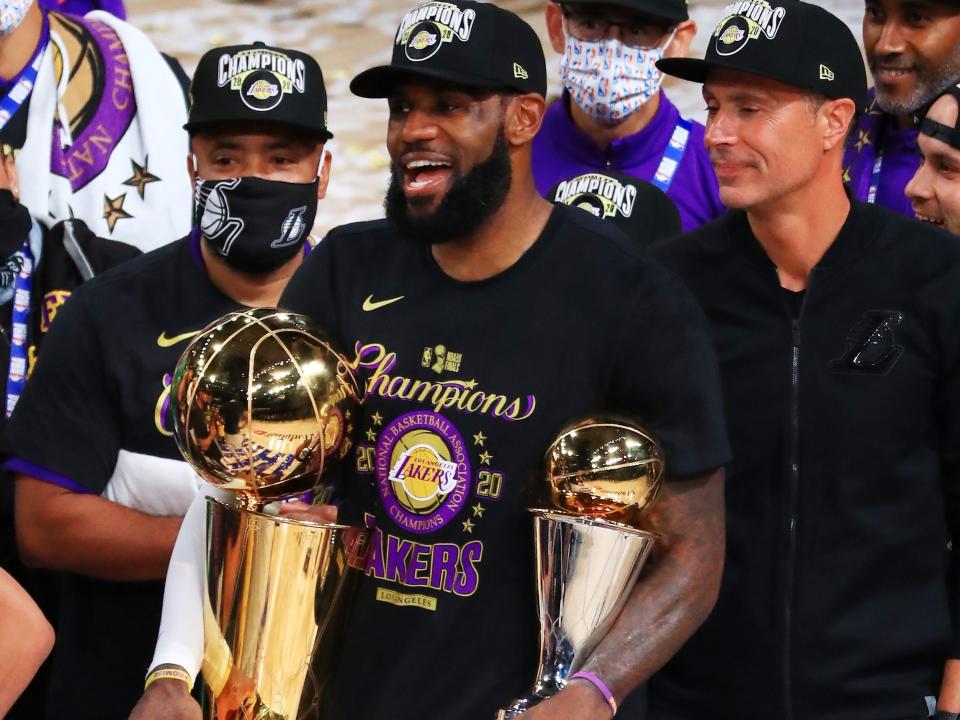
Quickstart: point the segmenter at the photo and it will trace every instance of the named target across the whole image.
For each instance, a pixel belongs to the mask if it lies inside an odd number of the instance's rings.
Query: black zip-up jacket
[[[656,247],[654,252],[686,281],[709,317],[717,346],[734,460],[728,471],[726,566],[719,601],[707,622],[649,686],[654,718],[754,720],[898,720],[927,717],[925,697],[937,695],[945,659],[958,656],[956,584],[957,557],[948,550],[948,539],[960,529],[960,240],[875,206],[855,203],[839,235],[813,271],[796,319],[775,268],[750,230],[745,213],[736,210],[697,231]]]

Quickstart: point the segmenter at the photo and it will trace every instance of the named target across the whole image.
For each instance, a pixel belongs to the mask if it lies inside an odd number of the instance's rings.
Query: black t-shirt
[[[510,269],[482,282],[457,282],[440,270],[427,246],[399,239],[384,221],[352,225],[332,231],[291,281],[280,305],[308,315],[358,353],[367,397],[355,425],[354,482],[371,487],[376,502],[366,521],[376,526],[327,718],[486,720],[532,685],[538,649],[529,490],[540,474],[543,453],[563,426],[594,413],[627,413],[639,418],[662,444],[671,475],[709,472],[728,460],[715,357],[702,314],[682,284],[648,256],[631,249],[624,237],[581,210],[557,207],[538,241]]]
[[[214,319],[240,306],[214,288],[186,238],[133,260],[82,285],[61,309],[45,340],[44,349],[2,438],[9,468],[62,485],[77,492],[102,493],[110,479],[121,450],[139,456],[182,459],[173,438],[168,398],[171,374],[190,337]],[[144,674],[155,647],[162,596],[162,582],[109,582],[66,573],[48,712],[49,718],[125,719],[142,692]],[[125,504],[140,510],[137,499],[164,492],[163,487],[137,487]]]

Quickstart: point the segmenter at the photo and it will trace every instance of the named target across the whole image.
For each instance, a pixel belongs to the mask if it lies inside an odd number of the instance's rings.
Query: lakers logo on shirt
[[[465,444],[459,432],[447,418],[432,411],[414,411],[400,416],[383,428],[376,445],[376,470],[378,490],[388,515],[399,526],[411,532],[423,534],[435,532],[453,520],[467,502],[471,484],[470,467]]]
[[[904,348],[896,342],[896,329],[903,320],[903,315],[896,311],[871,310],[866,312],[859,322],[853,327],[848,335],[844,355],[830,362],[829,366],[834,372],[879,375],[887,375],[902,355]]]
[[[734,55],[743,49],[749,41],[763,36],[772,41],[776,36],[787,12],[785,7],[774,7],[764,0],[748,0],[727,5],[723,18],[716,28],[714,34],[714,50],[721,56]]]
[[[428,60],[438,52],[444,43],[449,43],[456,39],[466,43],[469,39],[476,16],[475,10],[471,9],[464,10],[450,3],[431,2],[420,6],[406,15],[397,32],[396,43],[403,45],[406,57],[413,62]]]

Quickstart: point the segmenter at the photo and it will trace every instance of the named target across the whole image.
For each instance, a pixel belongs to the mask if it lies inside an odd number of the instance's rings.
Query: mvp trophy
[[[322,694],[329,679],[351,581],[357,577],[358,555],[365,543],[363,530],[337,524],[293,521],[264,512],[272,502],[292,495],[326,503],[333,490],[323,473],[350,450],[349,428],[359,405],[360,390],[348,364],[327,338],[302,316],[271,309],[254,309],[228,314],[199,333],[178,362],[171,390],[176,439],[184,456],[202,478],[218,487],[226,501],[208,498],[204,606],[203,717],[207,720],[304,720],[318,717]]]
[[[640,427],[628,421],[588,419],[567,429],[550,445],[545,457],[545,487],[537,495],[544,497],[549,508],[531,507],[534,518],[535,558],[540,628],[539,666],[532,691],[497,713],[498,720],[515,719],[533,706],[560,691],[572,674],[577,672],[623,608],[654,543],[655,536],[641,528],[645,514],[657,495],[663,471],[663,457],[654,439]]]

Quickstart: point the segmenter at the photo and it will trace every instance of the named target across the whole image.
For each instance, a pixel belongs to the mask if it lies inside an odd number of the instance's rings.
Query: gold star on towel
[[[473,523],[469,518],[463,522],[462,524],[464,532],[471,533],[474,527]]]
[[[489,466],[493,456],[488,452],[485,451],[479,455],[480,463]]]
[[[124,193],[114,199],[110,199],[106,194],[104,197],[104,213],[102,217],[106,220],[110,233],[114,231],[115,226],[120,219],[132,218],[133,216],[123,209],[126,193]]]
[[[484,446],[484,443],[487,438],[481,431],[474,435],[473,437],[475,445]]]
[[[160,181],[160,178],[150,173],[148,169],[148,156],[145,156],[143,167],[131,159],[133,174],[128,180],[123,181],[123,184],[136,188],[141,199],[144,199],[146,185],[150,183]]]
[[[475,506],[472,506],[473,515],[476,517],[483,517],[485,509],[479,501]]]
[[[382,416],[378,412],[371,415],[371,420],[376,426],[380,426],[382,424],[383,420]]]

